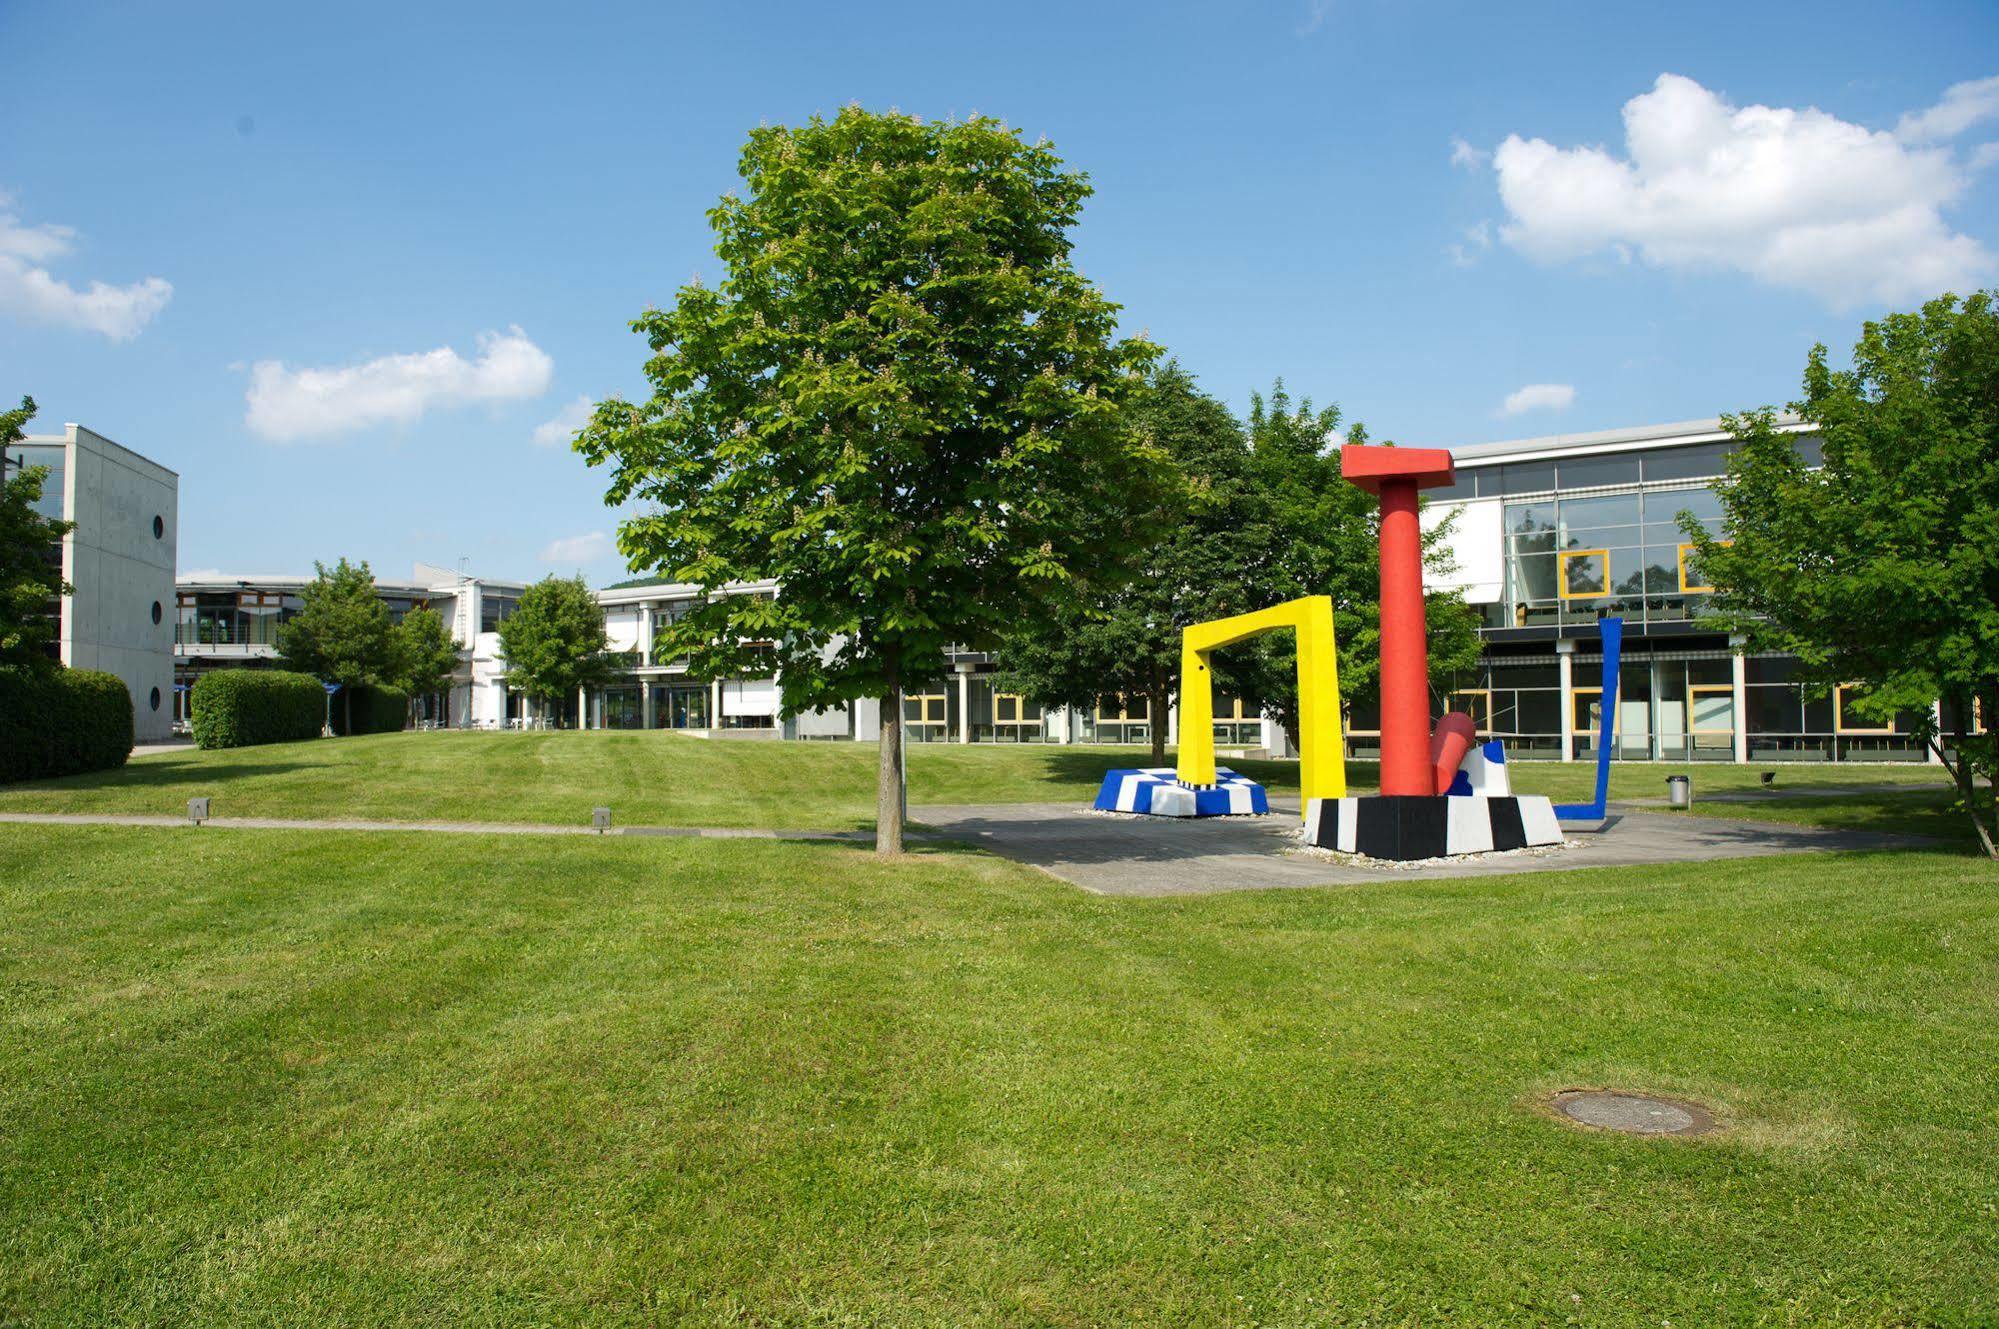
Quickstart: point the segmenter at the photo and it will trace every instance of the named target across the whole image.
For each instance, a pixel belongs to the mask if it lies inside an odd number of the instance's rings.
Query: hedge
[[[52,777],[124,766],[134,743],[133,705],[125,683],[114,675],[100,671],[58,668],[30,670],[0,669],[0,782]]]
[[[347,735],[348,711],[351,704],[352,733],[357,735],[401,731],[408,723],[409,695],[398,689],[372,684],[360,684],[332,694],[332,724],[336,735]]]
[[[207,673],[197,680],[190,697],[192,730],[198,748],[217,749],[308,739],[320,735],[327,710],[326,695],[318,679],[308,674],[272,669],[229,669]]]

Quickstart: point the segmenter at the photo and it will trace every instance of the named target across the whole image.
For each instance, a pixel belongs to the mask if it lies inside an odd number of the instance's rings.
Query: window
[[[948,698],[946,693],[929,694],[911,694],[904,697],[904,712],[906,723],[922,725],[943,725],[947,723]]]
[[[163,517],[159,515],[155,515],[152,522],[153,533],[156,539],[163,538],[164,530],[164,524]]]
[[[1562,600],[1597,598],[1608,594],[1610,585],[1609,553],[1606,548],[1562,551],[1558,556],[1560,562],[1559,593]]]
[[[1733,443],[1718,442],[1684,447],[1660,449],[1645,453],[1644,478],[1648,483],[1720,475],[1726,471],[1726,458]]]
[[[1474,688],[1454,691],[1446,695],[1446,710],[1465,713],[1473,719],[1478,735],[1489,735],[1491,731],[1491,690]]]
[[[161,693],[159,687],[153,687],[150,692],[149,701],[151,710],[158,711],[161,701]]]
[[[151,604],[151,620],[154,625],[159,625],[163,617],[163,611],[161,603],[156,600]]]
[[[1891,734],[1898,731],[1892,721],[1885,725],[1861,715],[1852,707],[1864,694],[1856,684],[1838,685],[1834,690],[1834,727],[1837,734]]]
[[[1700,571],[1695,561],[1697,557],[1696,547],[1691,542],[1680,542],[1677,547],[1679,591],[1687,593],[1701,593],[1712,592],[1714,587]],[[1733,542],[1721,541],[1722,545]]]

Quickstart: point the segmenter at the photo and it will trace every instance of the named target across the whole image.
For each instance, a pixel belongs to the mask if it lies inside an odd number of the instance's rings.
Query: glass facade
[[[1651,622],[1684,623],[1699,616],[1707,591],[1677,517],[1687,511],[1711,534],[1721,534],[1720,498],[1708,487],[1683,487],[1581,496],[1563,495],[1506,503],[1503,510],[1505,583],[1502,601],[1486,607],[1486,627],[1582,626],[1606,615],[1623,615],[1629,632],[1640,632]]]

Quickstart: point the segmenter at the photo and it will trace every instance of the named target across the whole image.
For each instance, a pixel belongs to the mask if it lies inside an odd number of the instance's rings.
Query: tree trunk
[[[886,857],[900,856],[904,851],[904,760],[902,701],[897,654],[892,648],[885,652],[888,685],[880,701],[878,749],[877,824],[876,849],[878,855]]]
[[[1950,757],[1943,734],[1939,733],[1931,740],[1933,750],[1955,782],[1983,854],[1989,858],[1999,858],[1992,834],[1980,809],[1975,784],[1975,773],[1960,747],[1955,763]],[[1970,722],[1969,698],[1961,695],[1953,699],[1961,724],[1968,726]]]
[[[1148,704],[1151,721],[1151,765],[1155,768],[1164,767],[1166,763],[1167,719],[1167,702],[1169,694],[1165,687],[1156,685],[1148,697]]]

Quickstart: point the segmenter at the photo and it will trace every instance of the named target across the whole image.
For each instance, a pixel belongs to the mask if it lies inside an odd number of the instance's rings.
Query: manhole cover
[[[1648,1095],[1608,1090],[1568,1090],[1553,1096],[1552,1105],[1557,1112],[1574,1121],[1590,1127],[1638,1135],[1696,1135],[1715,1129],[1714,1117],[1698,1105]]]

